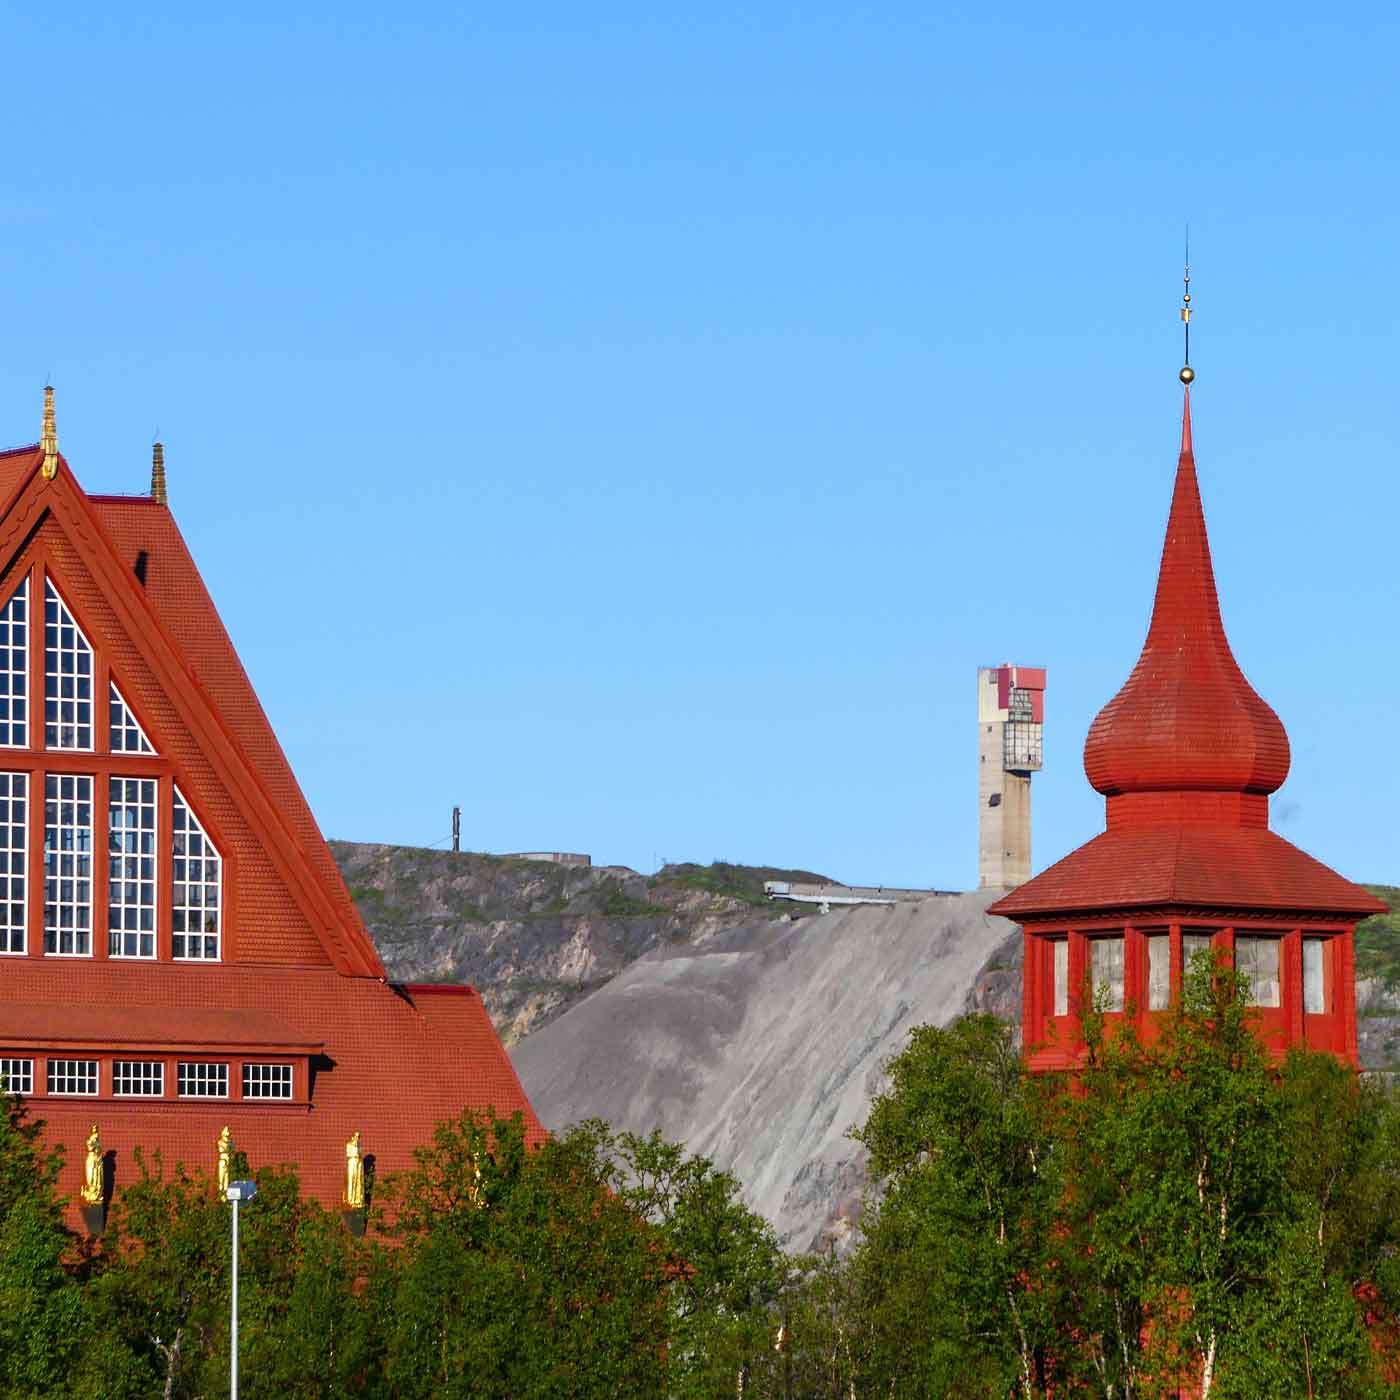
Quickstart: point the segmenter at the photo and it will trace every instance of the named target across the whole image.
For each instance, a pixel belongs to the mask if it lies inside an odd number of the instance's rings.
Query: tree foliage
[[[857,1135],[868,1151],[873,1184],[858,1245],[848,1257],[787,1258],[726,1173],[657,1135],[617,1134],[596,1120],[530,1148],[521,1121],[471,1113],[440,1124],[409,1170],[374,1186],[365,1236],[302,1195],[291,1167],[235,1160],[235,1174],[256,1177],[259,1197],[241,1213],[240,1359],[244,1397],[506,1400],[953,1400],[1167,1400],[1369,1400],[1395,1392],[1400,1336],[1400,1112],[1391,1093],[1324,1056],[1294,1053],[1279,1065],[1266,1054],[1237,979],[1204,959],[1190,970],[1183,998],[1140,1040],[1128,1019],[1087,1015],[1085,1062],[1072,1079],[1028,1075],[1009,1028],[986,1016],[916,1030]],[[16,1099],[0,1115],[0,1395],[29,1399],[83,1393],[123,1400],[193,1400],[226,1394],[229,1362],[229,1212],[207,1175],[153,1157],[117,1195],[100,1242],[70,1231],[54,1186],[61,1161]]]
[[[1150,1041],[1096,1011],[1085,1018],[1086,1062],[1072,1080],[1029,1076],[1015,1053],[1010,1030],[988,1017],[969,1017],[946,1030],[921,1028],[891,1067],[891,1084],[860,1131],[880,1187],[852,1264],[842,1326],[859,1338],[835,1387],[815,1394],[997,1397],[1095,1396],[1123,1400],[1198,1394],[1209,1400],[1368,1397],[1392,1392],[1400,1234],[1400,1116],[1391,1095],[1326,1056],[1294,1051],[1281,1066],[1270,1059],[1240,982],[1206,957],[1191,968],[1181,1003],[1158,1019]]]

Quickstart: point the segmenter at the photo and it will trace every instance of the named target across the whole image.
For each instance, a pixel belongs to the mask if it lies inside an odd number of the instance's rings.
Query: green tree
[[[1058,1283],[1044,1268],[1057,1189],[1056,1163],[1044,1125],[1041,1087],[1026,1074],[1010,1029],[994,1017],[970,1016],[945,1029],[926,1026],[914,1030],[909,1047],[889,1066],[890,1088],[876,1099],[866,1123],[855,1135],[869,1149],[871,1176],[882,1194],[867,1212],[865,1242],[854,1265],[863,1324],[868,1340],[864,1369],[869,1393],[1032,1397],[1042,1393]]]
[[[604,1135],[586,1126],[527,1153],[520,1117],[505,1121],[467,1111],[457,1121],[438,1125],[432,1143],[417,1151],[415,1168],[386,1185],[392,1228],[399,1242],[386,1372],[390,1393],[408,1400],[418,1397],[529,1400],[618,1400],[665,1395],[668,1358],[667,1261],[664,1250],[620,1193]]]
[[[1072,1078],[1028,1078],[1006,1030],[983,1017],[916,1031],[859,1136],[869,1148],[876,1191],[867,1210],[865,1238],[848,1267],[829,1269],[808,1309],[823,1358],[843,1358],[842,1390],[814,1390],[812,1394],[946,1396],[1099,1396],[1106,1400],[1147,1400],[1187,1393],[1209,1400],[1355,1400],[1385,1394],[1380,1339],[1394,1336],[1400,1273],[1400,1113],[1394,1096],[1324,1055],[1296,1051],[1280,1066],[1267,1052],[1243,982],[1205,957],[1190,969],[1183,997],[1140,1040],[1131,1020],[1085,1015],[1085,1061]]]
[[[740,1368],[766,1356],[782,1313],[779,1304],[788,1275],[788,1264],[778,1247],[771,1226],[741,1203],[736,1178],[653,1132],[648,1138],[628,1133],[613,1137],[602,1122],[585,1125],[600,1153],[611,1157],[622,1170],[621,1198],[651,1227],[657,1245],[665,1251],[671,1363],[668,1394],[677,1398],[732,1394]]]
[[[74,1362],[84,1346],[87,1330],[85,1301],[79,1284],[65,1271],[62,1261],[71,1239],[59,1225],[41,1189],[12,1202],[0,1225],[0,1393],[16,1400],[66,1394]]]

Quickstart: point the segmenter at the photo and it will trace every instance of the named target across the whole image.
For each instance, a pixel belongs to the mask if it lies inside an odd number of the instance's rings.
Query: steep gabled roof
[[[344,975],[384,979],[385,971],[168,508],[142,498],[87,497],[61,455],[57,475],[47,481],[40,470],[44,454],[36,447],[0,454],[0,566],[6,567],[32,539],[57,530],[74,564],[89,572],[105,606],[110,607],[131,646],[136,649],[252,829],[267,859],[336,969]],[[141,554],[144,585],[135,568]]]

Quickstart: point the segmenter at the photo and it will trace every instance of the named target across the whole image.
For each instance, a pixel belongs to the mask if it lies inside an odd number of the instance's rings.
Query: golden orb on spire
[[[1179,373],[1179,379],[1185,385],[1189,386],[1194,380],[1196,376],[1194,371],[1188,364],[1183,366]]]

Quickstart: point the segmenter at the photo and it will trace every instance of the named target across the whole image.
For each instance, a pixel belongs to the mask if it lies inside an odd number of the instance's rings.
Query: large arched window
[[[173,766],[157,747],[123,693],[119,679],[79,624],[56,581],[38,564],[11,589],[0,610],[0,955],[217,961],[222,957],[223,860],[204,823],[175,781]],[[34,645],[29,600],[43,596],[43,648]],[[31,696],[42,694],[42,727],[34,718]]]

